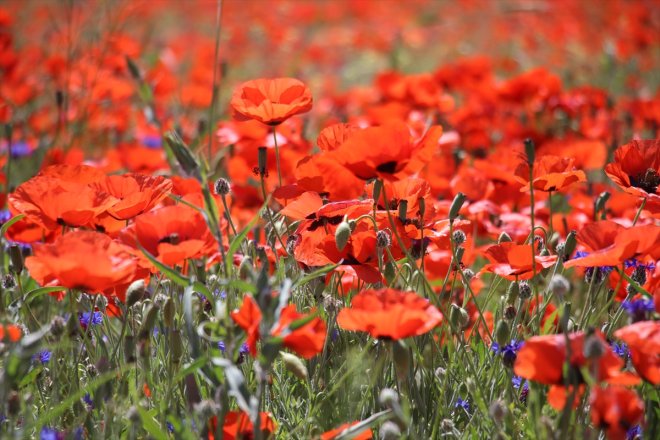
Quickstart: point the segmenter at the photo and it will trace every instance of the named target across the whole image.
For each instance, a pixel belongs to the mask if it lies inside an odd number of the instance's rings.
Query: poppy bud
[[[466,233],[461,230],[455,230],[452,235],[453,240],[456,245],[460,245],[464,243],[466,240]]]
[[[473,270],[469,268],[467,268],[463,270],[463,274],[467,282],[471,281],[474,278],[475,274]]]
[[[390,388],[385,388],[380,391],[379,397],[379,401],[382,406],[386,408],[391,408],[398,404],[399,400],[398,393],[394,390]]]
[[[131,406],[127,411],[126,414],[126,418],[134,424],[138,424],[141,420],[141,416],[140,416],[139,412],[135,406]]]
[[[140,81],[141,79],[141,74],[138,67],[132,59],[128,56],[125,57],[125,58],[127,66],[132,77],[136,80]]]
[[[458,216],[459,212],[463,205],[466,200],[466,195],[460,192],[455,196],[450,208],[449,213],[449,219],[451,224]]]
[[[438,380],[442,380],[445,378],[446,374],[446,369],[442,368],[443,367],[438,367],[434,372],[435,375]]]
[[[523,281],[519,282],[519,292],[520,298],[524,300],[529,299],[532,295],[532,289],[530,285],[526,281]]]
[[[385,279],[388,285],[391,285],[396,275],[396,266],[394,262],[390,261],[389,261],[385,264],[384,273]]]
[[[454,424],[452,420],[450,419],[443,419],[441,423],[441,429],[443,433],[453,433],[454,429]]]
[[[389,230],[387,229],[381,229],[383,230],[379,230],[376,234],[376,246],[381,249],[389,247],[391,244],[391,234]]]
[[[409,371],[411,362],[410,358],[410,354],[408,349],[405,344],[402,340],[398,340],[392,342],[392,353],[396,372],[398,377],[401,379],[405,378]]]
[[[559,327],[562,332],[566,333],[572,330],[572,325],[570,329],[569,327],[571,310],[571,302],[565,302],[564,305],[562,314],[559,323]]]
[[[174,302],[172,298],[168,298],[164,305],[163,310],[163,320],[166,328],[172,328],[174,324],[174,319],[175,313]]]
[[[391,421],[385,421],[381,426],[379,430],[379,440],[395,440],[401,438],[401,430],[395,422]]]
[[[187,174],[194,177],[201,182],[201,175],[199,165],[190,151],[186,146],[180,136],[174,131],[170,131],[165,136],[166,143],[174,155],[182,170]]]
[[[352,232],[349,223],[344,219],[338,226],[335,232],[335,239],[337,248],[340,252],[345,248]]]
[[[144,280],[137,280],[130,284],[126,292],[126,306],[129,308],[133,306],[143,298],[145,294],[146,288]]]
[[[598,213],[602,213],[601,215],[601,219],[605,219],[606,215],[606,204],[609,199],[611,195],[609,192],[605,191],[599,195],[594,204],[594,216],[597,220]]]
[[[510,236],[507,232],[503,231],[504,232],[501,232],[498,238],[498,244],[500,244],[506,242],[512,242],[512,238]]]
[[[301,380],[307,380],[308,376],[308,372],[307,368],[301,359],[294,355],[281,351],[280,350],[280,355],[287,370],[292,373]]]
[[[24,267],[23,255],[21,250],[19,246],[14,244],[8,247],[8,252],[10,259],[10,268],[12,272],[16,274],[20,274]]]
[[[568,234],[565,243],[564,247],[563,256],[564,260],[567,260],[572,254],[577,244],[576,237],[576,232],[575,230],[571,230]]]
[[[214,185],[214,190],[217,195],[219,195],[223,196],[229,194],[231,190],[230,184],[228,180],[224,178],[221,178],[217,179]]]
[[[495,334],[494,334],[496,342],[501,346],[506,345],[509,340],[510,330],[508,323],[504,320],[500,320],[497,324],[495,330]]]
[[[179,363],[183,354],[183,343],[180,331],[179,329],[173,329],[170,335],[170,350],[172,361],[176,363]]]
[[[469,317],[467,311],[461,307],[457,306],[456,304],[452,304],[450,308],[450,321],[452,324],[452,326],[461,331],[469,322]]]
[[[514,304],[517,299],[518,299],[520,291],[518,282],[513,282],[508,286],[507,291],[507,303],[510,304]]]
[[[263,176],[265,175],[267,168],[267,147],[263,146],[259,146],[261,147],[258,147],[258,170],[260,175]]]
[[[507,408],[505,404],[502,400],[498,399],[490,403],[489,410],[489,414],[496,424],[500,425],[506,416],[508,412]]]
[[[253,265],[252,260],[250,257],[246,257],[244,258],[243,258],[239,266],[239,278],[244,280],[248,278],[251,278],[253,274]]]
[[[399,202],[398,211],[399,209],[398,215],[400,220],[405,223],[407,217],[408,201],[404,199],[405,200],[400,200]]]
[[[140,339],[144,340],[148,339],[155,325],[159,310],[157,306],[152,305],[148,310],[144,319],[139,335]]]
[[[50,331],[53,336],[57,337],[61,336],[64,332],[64,330],[66,327],[66,322],[63,317],[59,316],[55,316],[51,321],[51,324]]]
[[[456,259],[455,263],[457,266],[461,264],[462,262],[462,258],[464,254],[465,250],[466,249],[462,247],[458,247],[456,250]],[[457,267],[456,270],[458,270],[461,268]]]
[[[584,356],[588,359],[597,359],[602,357],[605,352],[605,348],[600,338],[592,331],[586,337],[584,343],[583,352]]]
[[[549,285],[549,290],[554,294],[561,298],[565,295],[570,291],[570,284],[568,280],[561,275],[557,274],[551,278]]]
[[[532,167],[535,160],[535,145],[532,139],[528,138],[524,140],[524,142],[525,152],[527,156],[527,160],[530,167]]]

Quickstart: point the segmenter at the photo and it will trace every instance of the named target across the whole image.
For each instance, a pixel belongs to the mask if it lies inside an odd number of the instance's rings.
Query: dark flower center
[[[397,161],[389,161],[381,164],[376,167],[377,171],[385,173],[392,174],[396,171],[397,165]]]
[[[168,243],[174,245],[176,245],[180,243],[180,239],[179,234],[175,233],[173,233],[163,238],[158,242],[161,243]]]
[[[639,188],[650,194],[655,194],[660,183],[660,174],[655,169],[649,168],[645,172],[637,174],[636,176],[630,176],[630,181],[632,186]]]

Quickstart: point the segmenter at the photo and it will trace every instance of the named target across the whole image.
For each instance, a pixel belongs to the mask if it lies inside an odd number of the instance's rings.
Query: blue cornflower
[[[9,153],[12,158],[19,158],[27,156],[31,154],[32,150],[27,142],[21,141],[17,141],[10,144],[8,149],[7,146],[6,141],[3,145],[2,150],[6,151],[9,150]]]
[[[94,313],[87,312],[79,314],[80,324],[85,328],[90,325],[97,325],[101,324],[103,320],[103,316],[101,312],[92,312]]]
[[[219,341],[218,343],[218,347],[223,354],[225,353],[226,349],[226,347],[224,341]]]
[[[521,390],[519,399],[523,403],[525,403],[529,392],[529,384],[527,380],[523,381],[522,377],[518,376],[514,376],[512,379],[512,384],[515,389]]]
[[[619,343],[613,342],[611,345],[612,350],[620,357],[625,360],[628,359],[629,355],[628,348],[627,344],[623,343]]]
[[[144,146],[150,149],[158,149],[162,148],[162,140],[160,136],[148,135],[141,137],[141,141]]]
[[[48,350],[43,350],[34,355],[33,359],[38,360],[42,364],[46,364],[50,361],[51,357],[51,352]]]
[[[218,288],[216,288],[213,293],[213,296],[222,300],[225,300],[227,295],[226,292],[227,291],[222,290],[222,291]]]
[[[331,333],[331,341],[334,342],[337,340],[340,334],[338,329],[336,328],[334,328]]]
[[[173,424],[168,421],[166,421],[167,430],[171,433],[174,433],[175,429]]]
[[[468,400],[464,400],[460,397],[459,397],[456,402],[454,406],[456,408],[462,408],[465,412],[470,413],[470,405]]]
[[[645,298],[642,298],[630,301],[626,300],[622,302],[621,307],[628,313],[631,318],[633,322],[638,322],[647,319],[648,313],[653,313],[655,310],[655,306],[653,300]]]
[[[640,425],[636,425],[628,429],[628,430],[626,434],[626,440],[630,440],[641,439],[642,437],[642,433],[643,433]]]
[[[40,435],[40,440],[59,440],[63,438],[56,430],[47,427],[43,427],[41,430]]]
[[[590,267],[586,269],[585,274],[585,280],[590,281],[594,273],[594,269],[598,268],[598,276],[600,280],[604,279],[607,276],[614,270],[614,266],[600,266],[596,267]],[[585,257],[590,253],[583,251],[577,251],[573,259],[577,259]]]
[[[239,350],[239,354],[241,355],[245,355],[249,353],[249,348],[247,343],[243,343],[240,348]]]
[[[510,343],[502,347],[494,341],[491,346],[491,350],[498,354],[502,355],[505,365],[512,366],[516,359],[517,353],[523,345],[525,341],[518,341],[513,338]]]
[[[90,393],[86,393],[83,398],[83,400],[89,408],[92,408],[93,406],[93,401],[91,397]]]
[[[12,216],[11,212],[7,209],[4,209],[0,210],[0,224],[3,224],[12,218]]]
[[[634,258],[632,259],[626,260],[624,263],[625,268],[636,268],[641,267],[649,271],[651,271],[655,270],[655,264],[654,262],[650,262],[646,264]]]

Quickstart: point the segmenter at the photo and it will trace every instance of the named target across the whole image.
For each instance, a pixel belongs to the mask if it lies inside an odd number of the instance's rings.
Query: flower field
[[[0,438],[79,439],[525,439],[659,439],[660,433],[660,4],[654,0],[61,0],[8,0],[0,4]]]

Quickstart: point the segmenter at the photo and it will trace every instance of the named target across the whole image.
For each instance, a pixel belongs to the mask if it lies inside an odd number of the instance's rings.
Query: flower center
[[[636,176],[630,176],[631,186],[639,188],[650,194],[655,194],[660,183],[660,176],[655,169],[649,168],[645,172],[637,174]]]

